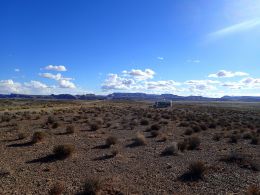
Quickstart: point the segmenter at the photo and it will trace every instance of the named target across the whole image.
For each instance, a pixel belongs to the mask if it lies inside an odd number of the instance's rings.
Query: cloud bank
[[[260,89],[260,79],[253,78],[249,77],[248,78],[249,74],[241,71],[233,71],[221,70],[213,74],[210,74],[207,76],[214,79],[188,80],[183,82],[179,82],[174,80],[154,80],[155,71],[148,69],[142,70],[138,69],[134,69],[129,71],[123,71],[122,74],[110,73],[102,84],[101,87],[104,92],[115,92],[119,91],[132,92],[159,93],[170,93],[180,95],[200,95],[214,97],[219,97],[223,95],[242,95],[247,90],[251,90]],[[242,79],[235,81],[226,81],[226,79],[232,78],[243,77]],[[221,80],[225,77],[224,81]]]

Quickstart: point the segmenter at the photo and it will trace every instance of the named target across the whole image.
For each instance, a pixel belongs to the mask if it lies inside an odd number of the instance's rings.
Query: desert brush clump
[[[52,128],[55,129],[59,127],[59,123],[58,122],[54,122],[53,124],[52,122]]]
[[[160,140],[158,141],[163,142],[167,141],[168,137],[169,136],[165,133],[160,133],[159,136],[160,134],[159,138],[160,136]]]
[[[71,125],[70,125],[66,127],[66,132],[64,133],[69,134],[73,134],[75,131],[75,127]]]
[[[140,122],[141,125],[145,126],[149,125],[149,121],[146,119],[142,119]]]
[[[238,141],[238,136],[233,134],[229,136],[229,141],[227,142],[232,143],[237,143]]]
[[[260,171],[260,166],[258,162],[253,160],[252,159],[251,157],[246,155],[246,154],[236,151],[231,150],[228,154],[227,154],[221,157],[219,160],[225,162],[229,164],[235,164],[239,166],[240,168],[247,169],[254,171]]]
[[[194,132],[200,132],[202,130],[200,126],[196,125],[197,126],[193,126],[192,128]]]
[[[207,126],[205,124],[201,124],[200,127],[203,131],[207,130]]]
[[[62,195],[60,194],[64,193],[65,189],[65,186],[63,182],[58,182],[55,184],[54,185],[51,189],[50,188],[49,195]]]
[[[173,142],[172,144],[168,146],[163,150],[161,154],[164,156],[173,155],[178,155],[178,147],[176,142]]]
[[[188,127],[189,125],[189,123],[187,122],[181,122],[179,125],[179,127]]]
[[[151,137],[154,137],[152,138],[159,136],[160,134],[160,132],[155,130],[152,130],[151,133]]]
[[[97,123],[94,123],[90,124],[90,130],[93,131],[97,131],[100,127],[101,126]]]
[[[116,148],[111,151],[111,156],[114,157],[115,157],[119,154],[119,150]]]
[[[248,133],[244,133],[242,137],[244,138],[242,139],[251,139],[252,137],[251,133],[247,132]]]
[[[151,125],[150,129],[153,130],[160,130],[161,126],[158,124],[154,124],[152,125]]]
[[[204,175],[206,171],[207,168],[206,167],[204,162],[200,161],[196,161],[191,163],[190,164],[187,171],[182,175],[179,178],[180,180],[185,182],[188,181],[195,181],[202,180],[204,179]]]
[[[46,123],[48,124],[52,124],[56,121],[55,120],[53,116],[48,116],[47,121]]]
[[[187,139],[189,140],[187,140],[188,144],[187,149],[190,150],[194,150],[199,148],[197,147],[199,147],[201,142],[199,138],[200,137],[194,136]]]
[[[216,123],[213,122],[211,123],[207,126],[211,129],[215,129],[217,127]]]
[[[73,145],[65,144],[66,145],[61,145],[55,146],[53,150],[54,156],[58,159],[62,160],[67,158],[71,156],[75,151],[75,147]]]
[[[190,129],[186,129],[184,133],[186,135],[191,135],[193,132],[193,130],[189,128]]]
[[[87,195],[96,195],[100,192],[102,187],[102,183],[99,179],[95,178],[87,178],[84,185],[84,189],[82,193],[82,194]]]
[[[256,133],[253,133],[251,138],[251,142],[250,143],[254,145],[258,145],[259,143],[259,138]]]
[[[206,167],[204,163],[200,161],[196,161],[198,162],[194,162],[189,165],[189,173],[193,178],[194,179],[203,179],[204,173],[205,173]]]
[[[259,187],[255,185],[250,185],[252,186],[249,186],[245,194],[248,195],[260,195],[260,187]]]
[[[221,135],[218,133],[217,133],[213,135],[212,139],[215,141],[220,141]]]
[[[139,132],[135,135],[137,136],[133,139],[133,145],[138,146],[142,146],[147,144],[145,136]]]
[[[46,137],[46,133],[39,131],[40,132],[35,132],[32,137],[32,143],[35,143],[33,144],[40,142],[42,142],[45,138]]]
[[[178,146],[178,150],[180,150],[182,152],[187,149],[188,144],[186,140],[182,141],[177,143],[179,144],[176,146]]]
[[[118,138],[114,136],[109,136],[106,140],[105,144],[107,147],[111,147],[113,145],[117,144],[118,140]]]

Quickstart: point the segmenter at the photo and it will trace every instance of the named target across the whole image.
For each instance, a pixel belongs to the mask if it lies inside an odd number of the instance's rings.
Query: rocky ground
[[[236,104],[231,106],[227,103],[175,103],[173,108],[159,109],[151,108],[149,102],[116,102],[106,101],[86,102],[82,101],[74,102],[39,101],[33,102],[27,101],[1,100],[0,125],[0,194],[160,194],[251,194],[255,191],[259,190],[260,176],[259,172],[260,158],[259,136],[260,132],[260,113],[259,104]],[[61,150],[53,150],[59,145],[64,146]]]

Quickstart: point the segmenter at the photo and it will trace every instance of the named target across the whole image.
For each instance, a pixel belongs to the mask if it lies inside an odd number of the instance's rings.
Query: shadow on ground
[[[51,155],[48,155],[44,157],[42,157],[29,161],[25,162],[28,164],[41,163],[49,163],[54,162],[60,160],[53,154],[49,154]]]
[[[99,157],[98,157],[92,160],[96,161],[105,160],[106,160],[110,159],[114,157],[114,155],[104,155]]]
[[[32,146],[34,143],[31,141],[23,143],[19,143],[7,145],[7,147],[25,147]]]

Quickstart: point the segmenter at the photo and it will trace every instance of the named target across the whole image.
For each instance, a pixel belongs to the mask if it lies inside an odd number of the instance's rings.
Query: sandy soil
[[[226,104],[221,106],[216,104],[176,103],[173,108],[159,109],[151,108],[149,103],[143,102],[113,102],[109,101],[91,102],[38,102],[31,104],[27,101],[13,102],[9,99],[9,106],[5,104],[5,108],[0,115],[0,194],[48,194],[52,188],[60,183],[63,184],[62,194],[75,194],[84,192],[84,185],[87,179],[91,178],[100,181],[100,188],[97,193],[104,194],[245,194],[250,186],[260,184],[259,166],[260,160],[259,132],[260,126],[260,111],[252,108],[252,104],[248,107],[244,104],[240,107],[238,103],[236,107],[230,107]],[[161,155],[165,148],[173,144],[182,142],[191,137],[197,137],[201,143],[194,149],[177,150],[173,155]],[[195,179],[183,178],[191,163],[201,161],[205,167],[202,177]],[[53,154],[53,148],[58,145],[70,144],[75,147],[74,153],[66,159],[57,159]],[[40,131],[45,133],[43,140],[36,143],[31,143],[33,134]],[[137,134],[144,135],[144,145],[137,146],[132,143]],[[106,148],[106,140],[110,135],[117,139],[116,144]],[[70,134],[66,133],[67,126],[73,126],[75,132]],[[236,160],[229,160],[231,154],[241,157]],[[90,129],[94,124],[98,130]],[[191,130],[191,135],[187,135],[187,130]],[[157,137],[151,136],[154,131]],[[257,142],[252,145],[252,140]]]

